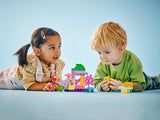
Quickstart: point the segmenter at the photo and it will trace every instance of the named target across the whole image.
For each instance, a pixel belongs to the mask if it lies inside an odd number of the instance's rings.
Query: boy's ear
[[[120,51],[123,52],[126,50],[126,46],[122,46],[121,48],[120,46]]]
[[[39,56],[40,54],[40,49],[39,49],[35,47],[33,47],[33,52],[34,50],[35,55]]]

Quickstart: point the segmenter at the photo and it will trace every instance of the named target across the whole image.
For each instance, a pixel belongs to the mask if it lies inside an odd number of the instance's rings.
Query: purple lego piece
[[[68,84],[67,80],[63,80],[58,84],[66,88],[68,85]]]
[[[72,74],[75,75],[87,75],[89,73],[85,71],[72,71]]]
[[[72,92],[86,92],[87,90],[86,89],[80,90],[76,89],[78,90],[66,90],[66,89],[63,91]]]

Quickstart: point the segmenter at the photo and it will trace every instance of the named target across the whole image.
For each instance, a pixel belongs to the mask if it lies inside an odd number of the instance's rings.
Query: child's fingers
[[[109,91],[110,90],[110,86],[109,83],[104,82],[100,84],[102,85],[101,86],[104,91]]]
[[[51,84],[50,82],[46,84],[43,89],[45,91],[52,91],[52,85],[53,87],[52,82]]]
[[[111,89],[108,87],[104,87],[103,90],[105,91],[109,91]]]
[[[113,90],[115,90],[115,86],[111,86],[109,87]]]
[[[56,86],[54,85],[51,86],[51,91],[55,91],[56,90]]]
[[[101,87],[103,87],[108,86],[106,82],[102,83],[101,82]]]
[[[102,81],[101,84],[103,84],[108,83],[106,81]]]
[[[45,91],[49,91],[50,90],[48,86],[46,86],[42,89]]]
[[[110,78],[109,81],[114,82],[118,81],[117,80]]]
[[[115,91],[119,91],[121,90],[117,87],[119,86],[110,86],[111,89]]]
[[[109,81],[109,84],[112,84],[113,87],[115,84],[115,82],[111,81]]]

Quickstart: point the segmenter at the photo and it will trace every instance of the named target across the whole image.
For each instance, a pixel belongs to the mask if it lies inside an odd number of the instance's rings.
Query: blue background
[[[70,72],[72,67],[77,63],[83,64],[86,68],[89,73],[94,74],[99,60],[98,54],[90,48],[90,39],[95,30],[99,27],[102,23],[111,21],[116,22],[122,26],[125,30],[128,38],[128,42],[127,49],[131,51],[137,55],[143,64],[144,70],[147,74],[151,75],[155,75],[160,73],[160,42],[159,38],[160,28],[160,0],[94,0],[26,0],[0,0],[0,57],[1,55],[0,64],[0,69],[4,69],[13,65],[17,65],[17,57],[13,55],[19,48],[26,44],[30,42],[31,36],[36,29],[40,27],[49,27],[59,32],[61,36],[62,40],[62,52],[61,59],[65,61],[66,65],[64,69],[63,74]]]
[[[124,28],[127,33],[128,41],[127,49],[136,54],[142,62],[145,72],[150,75],[154,75],[160,73],[160,42],[159,38],[160,28],[160,0],[0,0],[0,65],[0,69],[4,69],[13,65],[17,65],[17,57],[12,55],[21,47],[30,42],[32,33],[39,27],[49,27],[59,32],[62,38],[63,45],[62,46],[62,54],[61,59],[65,61],[66,65],[64,69],[63,74],[70,72],[72,66],[77,63],[80,63],[84,65],[89,73],[94,74],[97,65],[99,61],[98,55],[95,51],[91,50],[90,43],[91,36],[94,32],[102,23],[112,21],[119,23]],[[16,90],[0,90],[0,118],[7,120],[15,119],[18,120],[25,120],[32,119],[36,120],[53,119],[62,119],[71,120],[75,119],[80,120],[90,119],[95,120],[104,120],[108,119],[113,120],[117,119],[122,120],[128,120],[128,118],[132,120],[152,120],[150,119],[158,120],[160,112],[159,91],[152,90],[129,94],[121,94],[118,92],[109,93],[101,92],[96,92],[92,94],[88,93],[49,92]]]

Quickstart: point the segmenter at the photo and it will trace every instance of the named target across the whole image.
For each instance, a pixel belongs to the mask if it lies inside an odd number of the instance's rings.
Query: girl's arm
[[[53,91],[58,90],[57,85],[54,85],[50,82],[46,83],[42,83],[44,84],[37,83],[33,83],[28,89],[28,90],[33,91],[43,91],[41,90],[46,91]]]
[[[27,89],[30,91],[43,91],[43,89],[47,83],[39,84],[41,83],[34,83]]]

